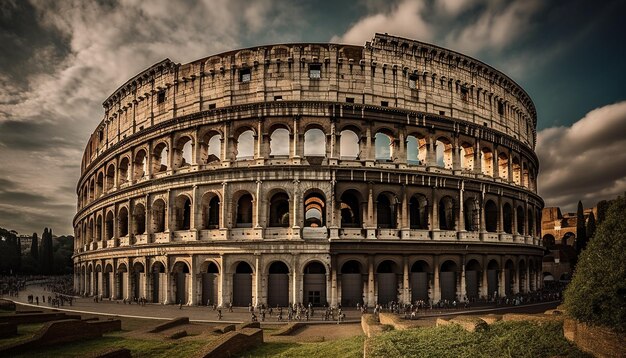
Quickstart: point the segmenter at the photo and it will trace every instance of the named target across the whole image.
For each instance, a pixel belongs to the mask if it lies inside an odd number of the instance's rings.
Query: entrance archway
[[[397,302],[397,267],[396,263],[390,260],[385,260],[379,264],[376,271],[378,291],[378,304],[388,304],[391,302]]]
[[[471,301],[475,300],[479,298],[480,286],[480,280],[482,268],[477,260],[471,259],[473,260],[468,261],[465,268],[466,292],[467,298]]]
[[[356,306],[357,303],[362,303],[363,287],[361,264],[355,260],[350,260],[343,264],[341,268],[341,302],[342,306]]]
[[[165,270],[164,265],[160,262],[155,262],[152,266],[152,278],[151,282],[152,290],[152,303],[158,303],[162,302],[164,297],[165,297],[165,293],[163,289],[165,288]]]
[[[322,306],[326,304],[326,269],[322,263],[314,261],[307,264],[304,269],[303,278],[303,303],[306,305],[311,304],[314,306]]]
[[[429,277],[430,269],[429,264],[424,261],[419,260],[415,262],[411,267],[410,277],[411,297],[411,301],[414,302],[421,300],[427,302],[429,299]]]
[[[180,261],[173,266],[172,273],[173,281],[172,288],[174,291],[175,304],[188,304],[188,294],[189,288],[188,286],[189,282],[188,278],[190,274],[189,266],[184,262]]]
[[[202,299],[201,304],[205,304],[208,306],[213,304],[217,304],[218,300],[219,269],[214,262],[205,263],[206,268],[202,270]]]
[[[235,272],[233,275],[232,305],[240,307],[247,306],[252,303],[252,275],[253,271],[250,265],[245,262],[239,262],[236,267]]]
[[[499,282],[498,278],[499,264],[494,260],[490,260],[487,267],[488,291],[488,296],[492,297],[496,297],[498,294]]]
[[[441,299],[451,301],[457,299],[456,291],[457,273],[458,269],[456,263],[450,260],[444,262],[441,266],[439,281],[440,280]]]
[[[268,291],[267,298],[268,306],[273,307],[277,306],[286,307],[289,303],[289,269],[285,263],[281,261],[276,261],[271,264],[269,268],[268,281]]]

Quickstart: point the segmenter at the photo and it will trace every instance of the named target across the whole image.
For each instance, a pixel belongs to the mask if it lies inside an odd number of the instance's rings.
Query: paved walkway
[[[233,312],[222,309],[223,317],[221,321],[217,321],[217,312],[208,307],[194,306],[185,306],[154,304],[147,304],[143,306],[135,304],[124,304],[120,301],[111,301],[107,300],[96,303],[90,298],[79,298],[74,301],[72,307],[67,304],[59,309],[63,311],[86,314],[94,314],[146,319],[165,320],[183,316],[189,317],[191,321],[215,323],[239,323],[250,320],[250,314],[246,308],[233,308]],[[513,307],[495,307],[494,305],[477,307],[467,310],[439,310],[425,311],[418,317],[436,317],[449,315],[514,312],[519,313],[538,313],[557,306],[559,302],[546,302]],[[2,297],[20,304],[31,307],[51,308],[47,302],[43,303],[41,296],[47,296],[51,293],[46,291],[42,286],[29,286],[20,293],[18,298],[6,296]],[[346,323],[360,322],[361,313],[357,310],[352,308],[342,310],[346,315]],[[323,308],[314,309],[315,313],[308,323],[314,324],[319,323],[335,323],[322,320]],[[286,324],[286,310],[282,310],[285,321],[278,322],[275,313],[273,317],[267,315],[264,324]],[[39,306],[27,303],[29,294],[40,297]]]

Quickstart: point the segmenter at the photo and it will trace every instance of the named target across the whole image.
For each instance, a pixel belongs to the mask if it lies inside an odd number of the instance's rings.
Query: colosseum
[[[148,302],[196,305],[285,305],[298,302],[333,306],[426,300],[439,301],[524,293],[542,287],[540,232],[542,200],[537,194],[536,109],[528,94],[508,76],[480,61],[445,48],[385,34],[377,34],[365,46],[307,43],[261,46],[217,54],[182,65],[165,59],[131,78],[104,101],[104,115],[88,141],[82,161],[75,219],[75,289],[83,294],[113,299],[146,298]]]

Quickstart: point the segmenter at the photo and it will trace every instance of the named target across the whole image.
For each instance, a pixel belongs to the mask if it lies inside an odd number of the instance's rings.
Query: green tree
[[[51,274],[53,269],[53,259],[52,236],[52,231],[45,227],[42,237],[42,242],[41,246],[40,257],[39,257],[41,273],[46,274]]]
[[[578,206],[577,213],[576,236],[576,250],[578,255],[580,255],[581,251],[585,248],[587,239],[586,238],[586,231],[583,206],[581,201],[579,201]]]
[[[594,325],[606,326],[620,332],[626,332],[626,261],[623,257],[626,247],[626,198],[619,196],[609,207],[604,220],[598,226],[594,238],[580,256],[572,281],[565,292],[565,304],[570,314],[578,320]]]
[[[595,216],[592,211],[588,219],[588,220],[586,228],[586,233],[587,241],[591,240],[593,237],[595,233],[596,229],[596,223]]]
[[[38,238],[37,233],[33,233],[33,237],[32,239],[30,253],[32,257],[36,260],[38,259],[39,255],[39,249]]]
[[[598,212],[596,223],[597,224],[599,225],[604,219],[609,205],[609,201],[603,200],[597,203],[597,214]]]

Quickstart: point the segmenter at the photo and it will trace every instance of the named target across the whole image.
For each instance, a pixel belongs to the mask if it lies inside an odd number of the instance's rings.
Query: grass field
[[[289,343],[275,342],[265,343],[260,347],[254,350],[249,351],[239,357],[293,357],[322,358],[357,358],[363,356],[363,348],[364,336],[357,336],[349,338],[317,343]]]

